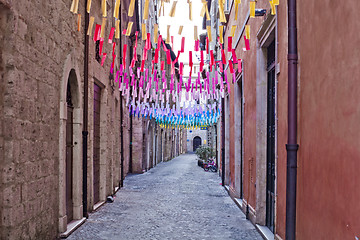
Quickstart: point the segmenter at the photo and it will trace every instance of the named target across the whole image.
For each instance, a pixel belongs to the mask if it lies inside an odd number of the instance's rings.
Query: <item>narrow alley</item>
[[[228,195],[225,189],[220,185],[221,181],[217,173],[206,172],[201,168],[197,166],[196,155],[190,154],[184,154],[170,161],[161,163],[156,167],[141,175],[129,175],[124,182],[124,187],[116,193],[115,202],[106,204],[94,213],[90,214],[89,219],[67,239],[73,240],[86,239],[214,239],[235,239],[250,240],[262,239],[253,225],[246,219],[244,214],[235,204]]]

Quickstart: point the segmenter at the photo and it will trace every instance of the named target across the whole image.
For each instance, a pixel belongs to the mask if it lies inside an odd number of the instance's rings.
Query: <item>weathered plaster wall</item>
[[[335,1],[326,0],[321,2],[314,1],[298,2],[299,64],[299,126],[299,143],[297,217],[297,239],[320,239],[324,238],[343,239],[353,239],[360,236],[359,206],[360,190],[358,183],[358,170],[360,166],[360,157],[359,144],[360,134],[358,121],[360,117],[359,105],[360,97],[360,89],[358,85],[359,67],[360,61],[358,47],[360,43],[360,39],[358,31],[360,24],[357,11],[360,7],[360,2],[356,1],[348,2],[340,7]]]

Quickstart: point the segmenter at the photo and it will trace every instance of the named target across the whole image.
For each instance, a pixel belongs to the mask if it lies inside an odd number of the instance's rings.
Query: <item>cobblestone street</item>
[[[245,217],[228,195],[226,191],[220,184],[221,180],[216,173],[205,172],[202,168],[198,167],[195,155],[186,154],[178,157],[168,162],[161,163],[149,171],[141,175],[131,175],[127,176],[123,187],[117,194],[114,202],[105,205],[90,216],[86,223],[74,232],[68,239],[247,239],[251,240],[262,239],[254,227]]]

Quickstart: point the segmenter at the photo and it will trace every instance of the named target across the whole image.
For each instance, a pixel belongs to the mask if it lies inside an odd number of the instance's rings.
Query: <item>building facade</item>
[[[77,11],[70,12],[71,1],[60,1],[44,4],[33,2],[0,0],[0,7],[0,136],[0,239],[53,239],[60,236],[67,236],[73,229],[84,221],[88,213],[94,211],[106,201],[107,196],[114,194],[122,185],[128,172],[141,173],[155,166],[158,162],[168,160],[184,152],[186,143],[186,132],[175,129],[168,132],[162,143],[168,149],[163,158],[157,158],[163,150],[158,151],[160,130],[155,121],[147,118],[140,118],[129,114],[128,101],[120,92],[116,80],[116,72],[122,63],[123,45],[128,44],[128,55],[133,54],[134,34],[127,37],[120,34],[120,39],[113,38],[111,45],[108,39],[112,28],[117,25],[112,16],[115,5],[115,1],[105,1],[107,13],[104,43],[94,39],[95,24],[101,25],[104,20],[100,1],[92,1],[90,15],[86,13],[86,1],[80,1]],[[124,9],[128,9],[129,1],[120,1],[120,29],[124,29],[129,19]],[[145,23],[150,33],[156,20],[156,7],[153,3],[150,7],[150,20]],[[94,25],[90,36],[86,35],[88,28],[88,17],[94,17]],[[137,20],[143,8],[137,7],[134,16],[134,26],[142,24]],[[106,58],[101,55],[101,51],[108,54]],[[144,44],[140,39],[139,48]],[[136,1],[141,5],[143,1]]]
[[[355,122],[359,115],[357,105],[359,88],[353,86],[359,70],[356,66],[359,61],[359,55],[353,53],[360,36],[353,29],[359,28],[355,10],[360,6],[358,2],[353,2],[339,9],[331,0],[315,4],[310,1],[297,1],[298,60],[297,89],[297,141],[299,148],[297,156],[296,221],[296,239],[353,239],[359,237],[359,223],[356,219],[357,200],[360,194],[352,179],[356,179],[360,153],[356,150],[356,144],[359,138]],[[237,25],[232,44],[238,58],[242,59],[242,72],[236,71],[235,83],[230,83],[230,92],[223,100],[223,121],[218,129],[218,154],[225,167],[224,175],[225,183],[230,194],[238,203],[249,219],[261,229],[265,229],[273,234],[275,239],[285,239],[286,223],[286,191],[287,155],[286,146],[288,139],[288,5],[287,1],[281,1],[276,7],[276,14],[272,16],[269,1],[255,1],[258,16],[250,17],[249,6],[251,1],[242,1],[239,7],[238,18],[235,22],[235,1],[225,1],[225,8],[228,22],[224,25],[224,49],[228,49],[227,40],[233,25]],[[246,25],[250,25],[250,50],[244,51],[245,46],[244,39]],[[336,21],[341,15],[346,19],[346,25]],[[341,41],[347,43],[339,47],[339,38],[334,36],[341,36]],[[227,60],[232,59],[232,53],[227,53]],[[227,63],[226,69],[227,75],[231,76]],[[261,14],[260,10],[266,10],[266,15]]]

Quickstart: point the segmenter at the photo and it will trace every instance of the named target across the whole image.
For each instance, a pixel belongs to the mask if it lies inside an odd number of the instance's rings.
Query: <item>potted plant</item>
[[[203,167],[205,162],[211,158],[213,158],[215,155],[215,153],[214,149],[208,146],[204,145],[202,145],[196,149],[195,153],[198,157],[198,166]]]

